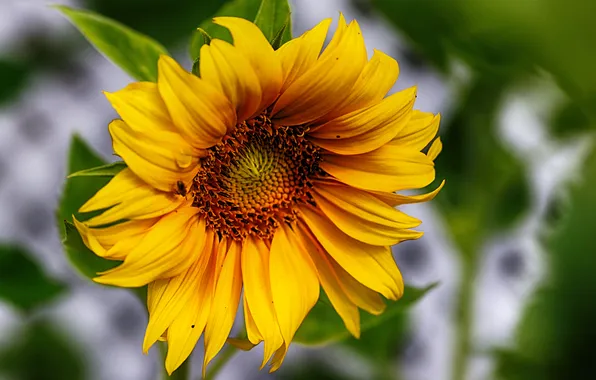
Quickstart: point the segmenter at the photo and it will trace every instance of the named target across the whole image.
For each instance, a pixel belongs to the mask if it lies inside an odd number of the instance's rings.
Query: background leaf
[[[351,335],[346,329],[342,320],[326,298],[322,297],[313,308],[296,333],[294,340],[295,342],[308,345],[317,345],[335,342],[349,338]],[[362,336],[365,336],[367,330],[395,317],[406,311],[412,306],[429,291],[437,285],[433,284],[424,288],[415,288],[406,286],[404,296],[396,302],[388,301],[387,307],[384,313],[378,316],[374,316],[364,312],[361,313],[361,328]]]
[[[128,166],[123,162],[115,162],[113,163],[100,166],[82,170],[69,174],[68,178],[81,177],[112,177],[119,173],[122,170]]]
[[[82,215],[78,213],[78,209],[100,189],[108,183],[111,178],[99,177],[79,177],[71,177],[66,180],[57,212],[59,230],[63,231],[63,222],[68,221],[72,223],[72,215],[76,215],[77,219],[82,220],[90,217],[89,214]],[[68,167],[67,174],[71,174],[85,170],[98,167],[107,164],[86,143],[79,135],[73,135],[69,150]],[[66,237],[63,233],[62,238]]]
[[[21,310],[27,312],[53,299],[65,290],[65,286],[46,276],[40,266],[32,260],[31,255],[26,252],[23,248],[12,245],[2,245],[0,248],[0,300],[6,301]]]
[[[58,7],[90,42],[102,53],[134,78],[140,81],[157,81],[157,62],[160,55],[168,54],[165,48],[154,40],[115,21],[90,11],[77,10],[62,6]]]
[[[117,266],[120,262],[116,261],[107,260],[96,255],[86,247],[78,231],[72,223],[65,221],[64,227],[66,236],[63,243],[67,256],[70,262],[81,274],[90,279],[92,279],[97,276],[97,273],[102,272]]]
[[[74,380],[82,380],[86,378],[85,365],[79,355],[80,350],[52,325],[43,321],[38,321],[26,326],[19,339],[15,340],[13,344],[0,350],[0,374],[7,375],[9,379],[22,380],[44,380],[51,379]]]
[[[290,40],[292,36],[291,29],[290,6],[287,0],[262,0],[260,7],[254,20],[255,24],[259,27],[269,42],[273,42],[273,41],[280,31],[282,31],[282,37],[280,40],[281,44]]]

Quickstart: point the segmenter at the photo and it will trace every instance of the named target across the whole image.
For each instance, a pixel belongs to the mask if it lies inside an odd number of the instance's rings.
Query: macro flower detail
[[[114,151],[128,166],[79,209],[81,213],[95,212],[95,216],[75,224],[87,246],[99,256],[123,263],[98,275],[96,282],[123,287],[148,286],[147,304],[150,317],[142,349],[146,351],[158,340],[167,340],[166,370],[171,373],[185,361],[203,334],[205,345],[204,370],[228,339],[241,302],[249,345],[264,344],[263,366],[269,362],[272,371],[278,369],[299,326],[324,291],[351,334],[360,336],[360,309],[375,315],[384,312],[385,299],[396,300],[402,296],[404,284],[389,246],[422,236],[422,232],[411,230],[421,223],[394,207],[431,200],[442,187],[423,195],[402,195],[393,192],[423,188],[435,180],[434,160],[442,148],[438,138],[439,116],[413,109],[417,91],[412,88],[386,96],[399,75],[397,61],[377,50],[369,60],[357,21],[347,24],[342,16],[330,43],[323,49],[330,23],[329,18],[275,51],[255,24],[240,18],[218,17],[213,21],[230,30],[234,44],[215,39],[200,49],[200,77],[189,73],[165,54],[158,62],[158,83],[139,82],[106,96],[122,119],[109,124]]]

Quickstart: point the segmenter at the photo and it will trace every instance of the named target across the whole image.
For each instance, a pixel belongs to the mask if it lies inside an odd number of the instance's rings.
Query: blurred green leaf
[[[123,162],[114,162],[114,163],[103,165],[96,167],[82,170],[69,174],[67,178],[82,177],[112,177],[119,173],[122,170],[128,166]]]
[[[189,33],[201,22],[210,17],[224,4],[226,0],[211,0],[207,1],[197,0],[178,0],[174,1],[166,0],[84,0],[85,7],[118,21],[138,31],[153,37],[167,46],[180,45],[183,41],[185,45]]]
[[[584,0],[572,0],[564,2],[557,0],[543,0],[519,2],[501,1],[452,0],[448,2],[436,0],[421,1],[411,0],[373,0],[376,7],[404,34],[410,39],[416,50],[444,72],[448,71],[450,58],[456,57],[464,61],[476,71],[514,78],[534,71],[540,67],[553,74],[555,78],[574,100],[590,116],[592,121],[596,120],[596,78],[593,74],[593,69],[596,65],[596,26],[592,16],[596,11],[596,2]]]
[[[0,104],[1,104],[17,97],[19,91],[25,84],[29,77],[30,71],[25,64],[11,60],[4,59],[0,59],[0,82],[3,86],[0,86]]]
[[[593,343],[596,338],[596,308],[596,278],[593,271],[596,266],[596,245],[593,228],[596,223],[596,196],[594,192],[596,185],[596,150],[586,162],[583,180],[570,188],[570,203],[565,217],[560,219],[561,223],[549,237],[547,243],[550,264],[548,281],[534,297],[527,308],[517,330],[517,349],[500,352],[497,370],[499,377],[506,380],[529,379],[551,380],[566,379],[596,379],[596,363],[593,359]]]
[[[553,117],[549,124],[550,130],[553,135],[560,138],[564,138],[576,136],[579,134],[586,132],[595,127],[594,122],[590,120],[590,117],[580,105],[572,101],[568,101],[563,104],[553,112]]]
[[[296,333],[294,341],[301,344],[310,345],[316,345],[330,343],[340,341],[349,338],[351,335],[346,329],[340,317],[325,297],[322,297],[313,308]],[[429,291],[437,285],[433,284],[424,288],[420,288],[406,287],[402,298],[395,302],[390,301],[384,313],[378,316],[374,316],[367,313],[361,313],[361,331],[363,336],[367,330],[379,325],[385,321],[390,320],[404,313]]]
[[[269,42],[273,42],[279,34],[279,43],[278,47],[285,42],[291,40],[291,29],[290,6],[287,0],[262,0],[261,4],[255,17],[254,22],[261,30]]]
[[[93,177],[88,177],[76,176],[67,179],[59,203],[59,207],[57,213],[59,230],[63,231],[63,222],[66,221],[72,222],[72,215],[76,215],[79,220],[91,217],[87,214],[83,215],[78,214],[78,209],[100,189],[108,183],[111,178],[101,177],[97,176]],[[68,175],[97,167],[99,167],[106,164],[86,143],[80,136],[76,135],[72,138],[69,150],[68,167]],[[63,239],[66,236],[62,234]]]
[[[345,380],[352,379],[352,377],[347,378],[332,368],[324,362],[316,360],[309,360],[306,366],[303,362],[295,363],[297,364],[291,363],[284,364],[280,370],[273,375],[273,378],[287,380],[303,380],[307,379],[320,380]]]
[[[54,327],[45,322],[36,322],[25,327],[23,334],[13,341],[11,345],[0,350],[0,374],[6,374],[10,379],[21,380],[45,380],[49,379],[72,380],[84,380],[86,372],[84,363],[80,355],[80,349],[76,347]]]
[[[141,81],[157,81],[157,63],[160,55],[168,53],[162,45],[147,36],[135,31],[120,23],[89,11],[77,10],[63,6],[57,6],[59,10],[67,16],[70,20],[95,47],[99,51],[134,78]]]
[[[27,312],[53,299],[65,290],[65,286],[46,276],[38,264],[31,259],[31,255],[26,252],[23,248],[12,245],[4,245],[0,247],[0,299],[8,302],[23,311]]]

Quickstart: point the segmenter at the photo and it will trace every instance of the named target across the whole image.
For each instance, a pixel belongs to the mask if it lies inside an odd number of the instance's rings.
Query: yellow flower
[[[359,26],[354,20],[348,26],[342,16],[330,44],[321,52],[331,20],[324,20],[311,30],[274,51],[257,26],[240,18],[220,17],[213,20],[230,30],[235,44],[215,39],[200,49],[200,78],[187,72],[171,58],[163,55],[158,62],[158,83],[135,83],[106,96],[123,120],[115,120],[109,125],[114,150],[128,165],[81,208],[80,212],[106,211],[76,225],[87,246],[99,256],[124,262],[94,279],[99,283],[125,287],[148,286],[149,320],[143,346],[145,352],[160,338],[168,341],[166,368],[170,374],[188,357],[202,334],[205,342],[204,367],[220,351],[230,333],[241,296],[248,339],[252,345],[264,341],[264,365],[271,360],[271,371],[279,368],[298,327],[318,299],[321,286],[348,329],[357,338],[360,333],[359,309],[378,315],[386,308],[382,297],[395,301],[403,295],[403,282],[389,247],[402,241],[421,237],[421,232],[410,230],[421,223],[393,207],[432,199],[440,189],[418,196],[395,195],[394,191],[423,188],[435,180],[434,160],[442,147],[436,136],[440,116],[413,110],[417,90],[411,88],[386,97],[398,77],[397,61],[377,50],[369,61]]]

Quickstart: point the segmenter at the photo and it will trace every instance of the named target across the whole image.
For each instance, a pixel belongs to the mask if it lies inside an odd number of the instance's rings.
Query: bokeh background
[[[337,18],[339,11],[360,22],[369,51],[379,49],[395,57],[400,63],[400,77],[394,91],[418,85],[417,108],[442,114],[441,134],[445,147],[437,162],[438,178],[447,178],[447,186],[431,204],[407,206],[407,211],[423,220],[424,238],[395,247],[393,251],[407,283],[420,287],[439,282],[415,307],[364,333],[360,341],[349,340],[325,347],[293,346],[286,364],[274,376],[257,370],[261,355],[259,351],[237,355],[221,373],[219,379],[354,379],[455,380],[596,379],[596,255],[596,160],[590,150],[596,118],[596,4],[590,0],[372,0],[293,0],[293,34],[299,35],[325,17]],[[55,212],[66,174],[67,152],[74,133],[82,136],[104,159],[115,162],[106,125],[116,116],[100,91],[116,91],[132,80],[95,51],[63,16],[44,0],[0,0],[0,380],[27,380],[155,380],[161,371],[155,348],[145,357],[140,350],[147,318],[145,307],[128,291],[98,286],[81,277],[69,264],[61,248]],[[224,0],[58,0],[54,3],[93,10],[122,22],[162,42],[188,69],[192,65],[186,51],[192,31],[221,7]],[[193,356],[193,369],[198,377],[201,349]]]

